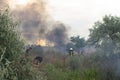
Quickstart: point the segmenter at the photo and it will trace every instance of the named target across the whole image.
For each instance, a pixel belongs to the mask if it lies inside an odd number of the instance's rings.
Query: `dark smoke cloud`
[[[42,0],[33,0],[34,2],[29,4],[26,6],[21,8],[20,6],[15,6],[18,8],[12,9],[12,13],[17,17],[19,18],[21,23],[20,24],[22,31],[22,35],[24,39],[30,43],[34,43],[39,39],[47,39],[47,41],[54,43],[56,47],[61,46],[59,47],[64,46],[65,46],[66,43],[68,39],[67,34],[67,29],[65,25],[61,23],[59,23],[51,19],[50,18],[48,13],[47,12],[46,7],[46,3]],[[5,2],[7,3],[6,1],[2,0],[2,3],[0,3],[1,4],[5,4]]]
[[[61,47],[65,46],[68,41],[68,38],[67,29],[65,25],[61,23],[57,23],[53,25],[54,28],[48,33],[47,38],[49,41],[54,42],[55,46],[57,47]]]

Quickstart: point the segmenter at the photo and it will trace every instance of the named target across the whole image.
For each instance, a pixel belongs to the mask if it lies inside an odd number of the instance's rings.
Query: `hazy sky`
[[[107,14],[107,15],[111,14],[117,16],[115,15],[120,16],[120,0],[48,0],[48,3],[50,7],[50,11],[49,11],[51,16],[56,20],[61,21],[67,25],[71,26],[70,33],[72,35],[78,35],[76,34],[83,36],[83,37],[87,37],[89,33],[89,30],[87,30],[95,24],[93,23],[101,19],[102,19],[103,16]]]
[[[56,20],[54,21],[60,21],[68,26],[70,29],[69,28],[70,35],[81,35],[82,37],[86,37],[87,39],[89,32],[89,28],[91,28],[94,24],[97,21],[102,19],[103,17],[103,16],[111,14],[111,15],[116,16],[120,16],[120,0],[44,0],[46,1],[48,5],[47,8],[49,12],[48,11],[48,15],[49,15],[54,19]],[[11,8],[15,8],[15,4],[21,4],[19,5],[23,6],[28,2],[33,2],[38,0],[8,0],[9,4]]]

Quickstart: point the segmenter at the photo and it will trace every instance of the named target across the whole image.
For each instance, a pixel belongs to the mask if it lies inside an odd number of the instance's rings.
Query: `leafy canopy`
[[[120,17],[113,16],[109,15],[110,16],[105,16],[102,21],[100,21],[96,22],[92,29],[90,29],[89,41],[93,44],[100,44],[98,45],[102,44],[103,41],[105,41],[105,39],[110,40],[115,44],[119,42],[120,42]]]
[[[77,48],[81,48],[85,46],[85,39],[80,37],[81,36],[74,36],[70,38],[71,40]]]

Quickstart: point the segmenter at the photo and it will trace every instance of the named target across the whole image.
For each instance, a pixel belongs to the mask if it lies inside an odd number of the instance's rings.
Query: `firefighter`
[[[25,56],[26,57],[28,57],[28,55],[32,49],[30,46],[26,51]]]
[[[73,56],[74,52],[73,53],[73,48],[70,48],[69,51],[69,55],[72,56]]]
[[[43,58],[40,56],[36,56],[33,61],[33,64],[37,65],[42,62]]]

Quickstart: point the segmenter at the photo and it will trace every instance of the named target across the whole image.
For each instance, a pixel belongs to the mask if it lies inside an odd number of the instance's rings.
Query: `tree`
[[[85,39],[80,37],[81,36],[74,36],[70,38],[70,39],[72,43],[73,45],[74,43],[74,47],[73,48],[79,53],[81,47],[82,49],[85,45]]]
[[[70,38],[71,40],[77,48],[81,48],[85,46],[85,39],[80,37],[81,36],[74,36]]]
[[[98,68],[99,68],[101,72],[102,70],[102,73],[105,73],[103,74],[107,76],[103,78],[103,79],[107,80],[112,79],[112,78],[117,80],[117,78],[118,80],[120,76],[118,73],[116,76],[116,71],[118,70],[117,67],[119,67],[118,62],[120,61],[118,61],[120,57],[120,49],[119,51],[120,47],[120,17],[112,16],[111,15],[103,17],[102,21],[100,21],[96,22],[92,29],[90,29],[90,33],[88,41],[89,43],[96,46],[97,47],[96,50],[95,54],[98,56],[95,56],[96,60],[95,59]],[[117,62],[117,66],[116,64]],[[108,66],[105,66],[106,65]]]
[[[102,43],[105,39],[110,41],[111,39],[112,43],[114,43],[115,46],[119,41],[120,43],[120,17],[117,17],[109,15],[110,16],[105,16],[101,22],[100,21],[96,22],[92,29],[90,29],[90,31],[89,40],[87,40],[93,44],[101,45]]]
[[[12,18],[10,13],[8,9],[4,11],[0,11],[0,80],[36,80],[35,76],[31,71],[29,64],[27,63],[23,65],[20,61],[22,60],[21,57],[21,56],[23,52],[24,43],[22,39],[21,40],[20,31],[19,33],[18,28],[19,30],[17,22]]]
[[[0,13],[0,55],[2,55],[3,53],[1,51],[4,50],[4,55],[3,55],[4,59],[6,59],[10,61],[14,60],[17,56],[18,58],[18,54],[22,53],[22,49],[24,45],[24,44],[20,36],[20,33],[18,31],[19,27],[18,29],[17,21],[16,23],[15,20],[14,21],[10,14],[8,9],[4,11],[1,11]]]
[[[113,16],[109,15],[110,16],[105,16],[102,21],[100,21],[96,22],[92,29],[90,29],[90,33],[89,37],[88,42],[89,43],[96,46],[96,47],[101,48],[102,51],[107,55],[107,54],[112,56],[116,53],[120,53],[120,49],[119,51],[120,45],[120,17]]]

